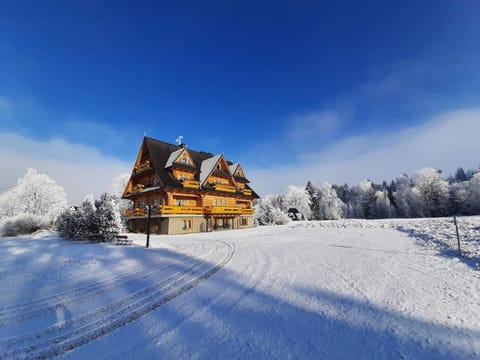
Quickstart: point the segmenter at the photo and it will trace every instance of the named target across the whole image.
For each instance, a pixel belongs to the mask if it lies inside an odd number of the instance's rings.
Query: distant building
[[[146,232],[148,207],[151,209],[150,232],[160,234],[178,234],[226,229],[234,229],[254,227],[252,201],[259,196],[250,187],[240,164],[234,164],[224,158],[223,154],[215,155],[210,153],[191,150],[185,144],[175,145],[144,136],[130,179],[122,197],[133,201],[133,209],[124,211],[128,229],[134,232]]]

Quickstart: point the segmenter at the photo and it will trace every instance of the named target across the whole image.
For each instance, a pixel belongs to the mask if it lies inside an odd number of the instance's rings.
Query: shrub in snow
[[[49,227],[49,223],[44,219],[46,218],[40,216],[28,214],[22,214],[11,217],[9,217],[0,221],[0,236],[15,236],[23,234],[30,234],[34,232],[42,229],[46,229]]]
[[[58,218],[56,226],[58,233],[64,238],[75,240],[88,240],[96,242],[104,242],[112,240],[115,235],[119,233],[119,227],[118,218],[115,212],[115,202],[112,196],[108,194],[103,194],[99,200],[96,200],[94,205],[89,198],[85,200],[80,208],[67,210]]]

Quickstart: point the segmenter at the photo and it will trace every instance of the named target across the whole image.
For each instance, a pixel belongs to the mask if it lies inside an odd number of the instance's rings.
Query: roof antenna
[[[181,136],[178,136],[176,140],[175,140],[179,146],[183,144],[182,143],[183,135],[179,135]]]

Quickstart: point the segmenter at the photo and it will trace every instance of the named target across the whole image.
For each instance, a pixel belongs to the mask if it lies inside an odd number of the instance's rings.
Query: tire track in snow
[[[43,359],[59,355],[91,341],[133,321],[181,295],[207,279],[223,268],[230,260],[236,251],[233,244],[221,241],[216,241],[216,249],[215,254],[223,254],[222,258],[212,266],[201,259],[192,259],[194,264],[185,271],[175,273],[167,278],[141,290],[67,321],[50,327],[45,330],[21,337],[12,338],[2,342],[8,350],[0,355],[0,359],[15,359],[32,358]],[[223,244],[223,248],[219,250],[219,244]],[[17,345],[28,344],[22,347]]]
[[[184,262],[189,260],[187,253],[183,259],[150,271],[145,272],[145,266],[137,266],[136,269],[115,277],[108,279],[99,281],[85,286],[74,288],[59,294],[35,300],[29,303],[18,304],[2,307],[0,310],[0,326],[9,325],[39,317],[56,311],[67,305],[79,304],[84,302],[91,301],[93,297],[98,297],[112,289],[121,287],[130,282],[144,279],[172,267],[182,265]],[[212,253],[213,250],[210,246],[207,253],[202,255],[202,258],[208,256]]]

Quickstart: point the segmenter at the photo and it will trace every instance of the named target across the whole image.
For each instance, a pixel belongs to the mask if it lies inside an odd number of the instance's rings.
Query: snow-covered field
[[[255,358],[472,359],[480,357],[480,281],[478,240],[480,236],[480,217],[459,218],[459,227],[468,259],[455,257],[456,237],[451,219],[362,221],[298,222],[283,226],[177,236],[151,236],[151,249],[145,249],[145,236],[129,234],[135,244],[128,246],[63,241],[52,232],[41,232],[31,236],[0,239],[0,359],[61,357],[79,359],[141,358],[146,359],[171,358]]]

